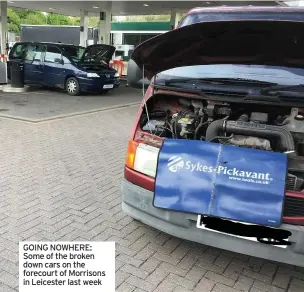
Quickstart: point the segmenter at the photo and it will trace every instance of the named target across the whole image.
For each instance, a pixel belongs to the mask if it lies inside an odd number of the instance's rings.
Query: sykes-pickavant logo
[[[177,172],[183,168],[184,168],[184,160],[180,157],[175,156],[171,157],[168,161],[168,169],[172,172]]]
[[[251,182],[254,183],[268,184],[273,180],[270,175],[270,173],[259,172],[255,172],[243,170],[236,168],[237,167],[232,168],[221,166],[216,167],[208,165],[204,165],[199,162],[195,163],[191,161],[185,161],[182,157],[174,156],[169,158],[167,166],[170,171],[175,173],[183,169],[192,172],[212,173],[213,172],[220,174],[227,175],[231,180]]]

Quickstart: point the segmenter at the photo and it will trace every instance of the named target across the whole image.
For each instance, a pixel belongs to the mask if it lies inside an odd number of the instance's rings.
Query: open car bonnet
[[[144,68],[145,76],[151,78],[158,73],[167,70],[178,67],[197,65],[220,64],[247,64],[297,67],[304,67],[304,22],[260,20],[247,20],[237,21],[202,22],[176,29],[153,38],[139,45],[132,54],[132,58],[141,69]]]
[[[88,64],[91,63],[95,65],[109,65],[110,60],[111,60],[116,48],[115,47],[110,45],[99,44],[97,45],[92,45],[87,47],[82,56],[80,60],[80,63]]]

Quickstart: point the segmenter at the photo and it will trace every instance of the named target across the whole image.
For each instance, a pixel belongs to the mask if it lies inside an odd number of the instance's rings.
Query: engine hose
[[[228,136],[230,137],[222,136],[217,136],[213,137],[213,139],[208,142],[213,142],[215,140],[221,141],[219,142],[222,144],[228,143],[226,142],[228,141],[234,137],[233,133],[232,135]]]
[[[210,124],[207,129],[206,132],[206,141],[211,141],[216,137],[221,136],[221,132],[223,132],[223,125],[225,121],[226,120],[220,119],[222,120],[216,120],[211,123]]]
[[[225,132],[229,134],[251,136],[268,139],[271,138],[276,141],[277,141],[279,150],[283,152],[290,151],[295,151],[294,141],[290,132],[284,128],[279,127],[271,125],[259,124],[251,122],[246,122],[228,121],[218,120],[211,123],[206,132],[206,140],[208,141],[212,140],[216,136],[220,136],[221,132]]]
[[[199,133],[203,127],[207,124],[208,124],[208,121],[203,122],[203,118],[202,118],[199,124],[195,130],[194,133],[194,140],[199,140],[200,136],[199,138]]]

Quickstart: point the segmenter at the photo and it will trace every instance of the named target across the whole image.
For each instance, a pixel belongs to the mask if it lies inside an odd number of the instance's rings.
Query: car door
[[[20,43],[15,43],[11,50],[10,51],[8,56],[7,69],[7,78],[10,79],[11,79],[10,69],[11,65],[10,61],[16,59],[23,59],[24,57],[24,52],[28,44],[27,42],[24,42]]]
[[[43,82],[44,73],[43,70],[42,57],[44,49],[44,45],[43,44],[35,43],[31,43],[33,44],[28,44],[25,51],[24,58],[24,80],[25,84],[42,84]]]
[[[63,62],[62,53],[58,46],[54,45],[47,45],[45,54],[44,59],[44,84],[48,86],[62,87],[63,81]]]

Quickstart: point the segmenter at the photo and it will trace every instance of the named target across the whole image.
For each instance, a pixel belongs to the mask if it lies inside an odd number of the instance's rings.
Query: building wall
[[[168,31],[170,28],[170,22],[112,22],[111,29],[113,31]]]

